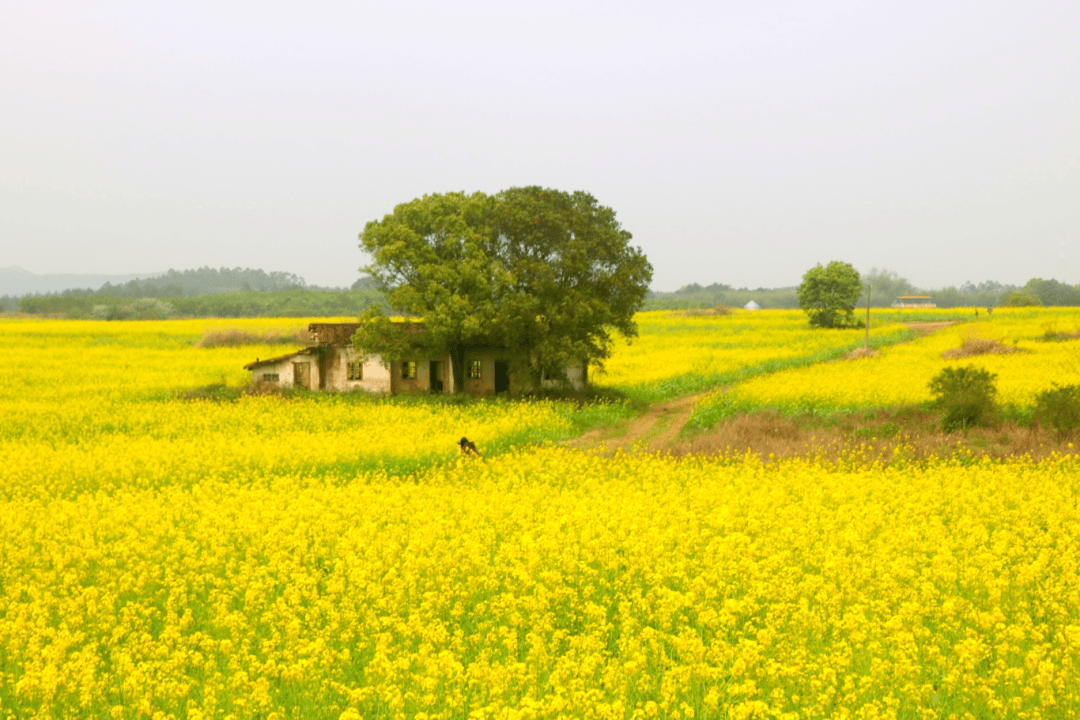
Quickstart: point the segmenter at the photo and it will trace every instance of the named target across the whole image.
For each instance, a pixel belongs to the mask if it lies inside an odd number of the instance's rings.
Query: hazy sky
[[[365,261],[356,244],[364,223],[426,193],[533,185],[587,191],[613,209],[655,266],[653,288],[669,291],[690,282],[772,287],[797,284],[808,267],[836,259],[896,271],[924,288],[990,279],[1019,284],[1034,276],[1080,284],[1080,3],[1075,0],[1010,2],[561,2],[238,3],[42,2],[0,3],[0,264],[47,272],[143,272],[204,266],[241,266],[296,272],[314,284],[349,285]]]

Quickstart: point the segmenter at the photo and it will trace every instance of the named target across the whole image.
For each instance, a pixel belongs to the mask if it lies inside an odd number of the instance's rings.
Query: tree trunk
[[[455,394],[463,393],[465,389],[465,369],[464,365],[465,351],[465,346],[461,343],[454,343],[450,349],[451,371],[453,379],[453,386]]]

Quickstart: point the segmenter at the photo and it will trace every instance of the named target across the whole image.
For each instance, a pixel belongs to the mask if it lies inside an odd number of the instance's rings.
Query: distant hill
[[[17,266],[0,267],[0,295],[19,296],[35,293],[43,293],[58,292],[75,288],[96,288],[106,283],[121,284],[140,279],[157,277],[164,273],[140,273],[119,275],[103,274],[83,274],[61,273],[37,274]]]
[[[303,289],[308,287],[304,279],[296,274],[278,271],[268,273],[262,269],[240,268],[224,268],[216,269],[206,266],[196,269],[180,271],[171,269],[163,274],[143,280],[135,279],[119,285],[108,283],[101,286],[94,294],[115,297],[155,298],[194,297],[212,294],[235,292],[270,292]]]
[[[0,295],[57,295],[65,297],[88,297],[97,296],[139,298],[161,298],[194,297],[211,294],[235,292],[271,292],[301,289],[319,289],[308,285],[303,278],[293,273],[246,268],[216,268],[205,267],[180,271],[171,269],[163,273],[140,275],[36,275],[21,268],[0,269]]]
[[[203,267],[198,269],[180,271],[172,270],[149,277],[137,277],[121,282],[113,282],[126,276],[97,276],[111,278],[98,287],[71,287],[61,290],[13,293],[7,297],[0,291],[0,312],[18,312],[79,318],[114,319],[165,319],[178,316],[215,317],[316,316],[357,315],[370,304],[382,302],[382,295],[374,288],[371,278],[362,275],[349,289],[309,286],[301,276],[285,272],[267,272],[260,269]],[[16,267],[15,277],[31,273]],[[74,276],[83,280],[96,276]]]

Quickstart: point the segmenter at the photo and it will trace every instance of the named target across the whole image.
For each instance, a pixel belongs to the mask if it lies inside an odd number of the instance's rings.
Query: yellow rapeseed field
[[[283,354],[281,345],[203,349],[194,346],[204,330],[216,327],[203,320],[148,322],[0,322],[0,346],[15,371],[0,389],[0,462],[5,478],[0,495],[71,495],[125,487],[159,487],[172,483],[190,484],[209,477],[249,477],[285,472],[318,473],[411,467],[454,457],[458,440],[464,435],[488,449],[565,436],[572,428],[566,409],[553,403],[494,402],[457,406],[372,400],[358,402],[341,396],[316,394],[286,402],[277,397],[244,397],[232,403],[178,400],[176,392],[219,382],[238,386],[250,377],[242,365],[256,358]],[[262,326],[306,326],[306,321],[262,321]]]
[[[1080,468],[1073,455],[1048,460],[903,462],[903,447],[885,469],[855,451],[843,459],[771,462],[592,454],[538,443],[573,431],[566,407],[548,402],[447,404],[334,397],[249,397],[223,402],[179,399],[176,390],[246,377],[232,368],[281,348],[195,349],[206,323],[0,323],[0,348],[22,369],[0,387],[0,718],[327,718],[490,719],[561,718],[1060,718],[1080,715]],[[463,430],[493,452],[478,460],[446,452]]]
[[[608,385],[655,400],[707,389],[717,384],[734,382],[759,373],[806,364],[838,356],[864,344],[864,331],[856,329],[824,330],[810,328],[803,312],[790,310],[750,311],[736,310],[727,315],[688,315],[684,312],[662,311],[639,313],[636,317],[640,335],[630,345],[618,344],[603,373],[594,373],[592,379],[597,384]],[[909,337],[902,325],[891,324],[873,328],[869,336],[874,345],[891,343]]]
[[[1016,406],[1030,406],[1038,392],[1049,389],[1055,383],[1080,383],[1080,340],[1049,342],[1042,339],[1047,333],[1071,333],[1080,328],[1080,312],[1073,308],[1022,309],[1003,308],[995,311],[991,321],[983,313],[981,321],[955,325],[914,342],[883,348],[878,355],[849,362],[817,364],[750,379],[728,393],[716,396],[713,400],[744,405],[768,405],[792,408],[812,406],[831,408],[884,407],[900,404],[916,404],[930,400],[929,381],[945,367],[970,365],[996,373],[1000,402]],[[1019,352],[944,359],[942,353],[972,339],[992,339]]]

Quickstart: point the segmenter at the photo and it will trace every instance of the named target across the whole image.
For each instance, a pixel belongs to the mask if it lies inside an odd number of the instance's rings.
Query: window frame
[[[417,379],[417,363],[414,361],[401,361],[401,380],[413,380]]]
[[[467,370],[467,380],[482,380],[482,370],[483,364],[482,360],[471,360]]]

